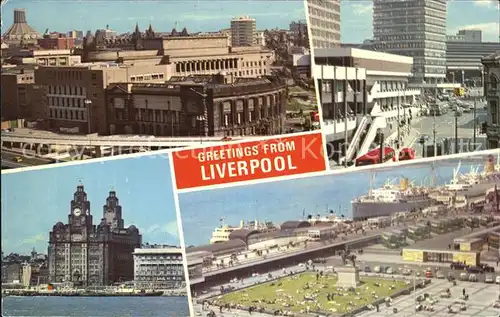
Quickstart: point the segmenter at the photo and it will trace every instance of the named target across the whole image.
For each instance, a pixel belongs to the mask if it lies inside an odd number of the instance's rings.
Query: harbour
[[[24,316],[28,317],[59,316],[86,317],[90,316],[97,317],[106,317],[115,316],[126,317],[130,316],[153,317],[162,317],[166,316],[179,317],[185,317],[189,316],[189,310],[187,297],[137,297],[131,298],[127,296],[116,297],[27,297],[9,296],[2,298],[3,316]]]

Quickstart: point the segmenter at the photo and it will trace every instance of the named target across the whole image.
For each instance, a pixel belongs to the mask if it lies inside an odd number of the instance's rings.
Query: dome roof
[[[5,40],[33,40],[38,39],[42,37],[38,32],[27,23],[26,17],[26,13],[24,9],[14,9],[14,22],[10,28],[2,35]]]

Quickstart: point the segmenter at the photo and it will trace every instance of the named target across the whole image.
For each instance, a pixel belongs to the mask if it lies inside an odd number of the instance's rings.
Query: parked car
[[[432,278],[433,276],[433,275],[432,271],[428,270],[426,270],[425,273],[425,277],[428,278]]]
[[[364,272],[369,273],[371,272],[371,268],[369,266],[365,266],[364,268]]]
[[[495,281],[494,276],[491,274],[487,274],[485,277],[485,283],[494,283]]]
[[[470,274],[468,280],[470,282],[477,282],[477,276],[474,274]]]
[[[444,279],[445,277],[444,273],[441,271],[437,271],[436,274],[436,278],[440,279]]]
[[[468,279],[468,274],[466,272],[462,272],[460,275],[460,280],[465,281],[469,280]]]
[[[408,268],[404,268],[402,271],[402,275],[407,276],[411,275],[412,274],[412,270]]]
[[[484,272],[489,273],[493,273],[495,272],[495,268],[491,266],[490,266],[487,264],[480,264],[480,266],[483,270]]]
[[[495,281],[496,284],[500,284],[500,276],[496,276]]]
[[[484,269],[482,267],[478,266],[470,266],[466,268],[467,272],[472,273],[481,274],[479,273],[484,273]]]
[[[393,268],[391,267],[387,267],[385,272],[388,274],[394,274]]]
[[[379,266],[375,266],[373,270],[374,273],[380,273],[381,271],[381,267]]]
[[[462,270],[467,267],[467,265],[461,262],[453,262],[450,264],[450,268],[453,269],[458,270]]]

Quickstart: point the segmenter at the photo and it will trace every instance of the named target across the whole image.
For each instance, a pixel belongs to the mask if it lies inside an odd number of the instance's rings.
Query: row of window
[[[130,81],[132,82],[139,81],[139,82],[153,80],[160,80],[164,79],[164,74],[160,73],[156,73],[158,74],[151,74],[135,75],[130,77]]]
[[[37,60],[37,64],[44,66],[63,66],[68,65],[68,62],[69,58],[67,57],[61,57],[57,58],[38,58]]]
[[[85,96],[85,91],[84,87],[78,86],[55,86],[49,85],[47,86],[48,90],[48,94],[55,95],[64,95],[81,96]]]
[[[314,30],[317,28],[321,28],[325,30],[327,30],[327,32],[335,33],[336,32],[340,32],[340,24],[335,22],[336,21],[330,21],[311,17],[310,19],[311,31],[314,36]]]
[[[87,121],[87,111],[83,110],[77,110],[49,108],[49,118],[56,119],[60,119],[70,121]]]
[[[85,99],[79,98],[75,98],[53,97],[47,97],[47,104],[51,107],[58,107],[79,108],[86,108]]]

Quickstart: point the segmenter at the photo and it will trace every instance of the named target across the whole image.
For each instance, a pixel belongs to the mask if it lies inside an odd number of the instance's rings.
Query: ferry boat
[[[352,217],[354,221],[378,217],[385,217],[398,212],[406,212],[414,210],[418,210],[426,208],[432,205],[434,201],[430,196],[430,192],[429,188],[422,186],[415,186],[409,183],[408,178],[401,178],[399,186],[388,182],[381,188],[377,189],[370,189],[368,195],[364,195],[357,198],[352,201]],[[373,173],[371,182],[373,184]]]
[[[246,223],[241,219],[239,226],[234,226],[228,225],[224,223],[225,217],[220,218],[221,225],[212,232],[212,236],[209,242],[212,244],[229,241],[229,237],[231,233],[237,230],[246,229],[253,230],[266,231],[277,228],[270,222],[259,222],[258,220],[250,221]]]

